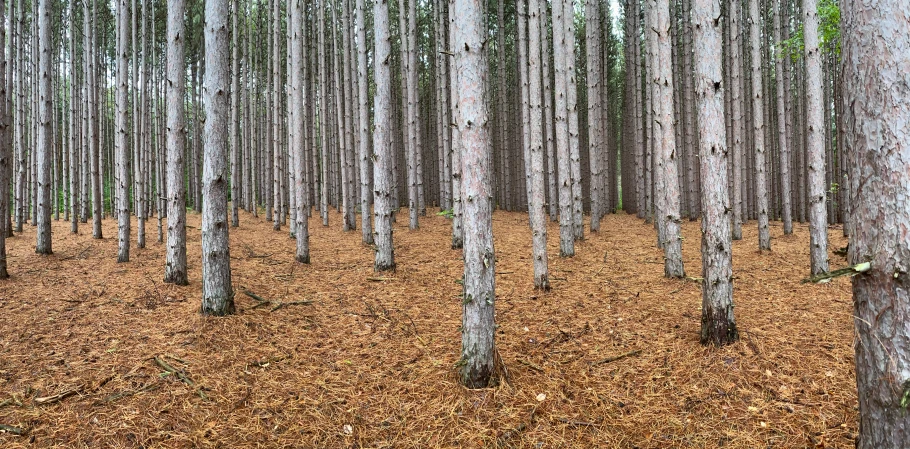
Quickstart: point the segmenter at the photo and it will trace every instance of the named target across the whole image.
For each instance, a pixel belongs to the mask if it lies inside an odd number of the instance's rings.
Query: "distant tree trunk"
[[[360,200],[362,217],[361,226],[363,244],[373,244],[373,232],[370,218],[371,214],[370,207],[372,195],[370,187],[370,178],[372,162],[369,137],[369,125],[370,125],[368,88],[369,80],[367,76],[367,51],[366,44],[365,7],[364,0],[356,0],[356,41],[357,55],[358,99],[359,118],[358,122],[359,146],[358,150],[360,161]]]
[[[13,72],[10,67],[7,57],[5,45],[0,45],[0,214],[5,214],[0,216],[0,280],[9,278],[7,262],[6,239],[9,232],[10,218],[10,199],[12,143],[11,96],[12,76]],[[0,23],[6,23],[6,0],[0,0]],[[6,43],[8,36],[4,25],[0,30],[0,43]],[[15,21],[10,13],[10,15],[11,26]],[[9,11],[12,12],[12,4]]]
[[[410,122],[409,131],[415,162],[415,174],[417,194],[418,215],[426,216],[425,197],[423,181],[423,155],[420,125],[421,118],[420,114],[418,88],[418,57],[417,36],[418,18],[416,10],[417,0],[409,0],[408,53],[409,60],[408,67],[408,97]]]
[[[231,277],[227,217],[228,147],[227,136],[230,104],[227,96],[229,87],[229,71],[228,0],[205,0],[205,42],[206,64],[203,101],[206,115],[204,130],[203,193],[205,200],[202,206],[202,301],[201,312],[205,315],[223,316],[235,313]]]
[[[787,130],[788,123],[785,99],[788,95],[786,87],[787,79],[785,75],[784,64],[785,55],[779,53],[775,59],[776,63],[775,67],[778,131],[778,143],[780,150],[780,169],[781,190],[780,194],[781,200],[781,211],[784,235],[792,234],[792,215],[791,192],[790,154],[789,141]],[[781,5],[785,0],[772,0],[774,4],[774,32],[776,44],[775,52],[782,53],[781,17]]]
[[[642,71],[641,42],[641,11],[640,2],[630,0],[632,16],[631,20],[633,25],[632,56],[632,67],[634,79],[633,83],[635,110],[635,150],[636,172],[636,195],[638,202],[636,209],[638,218],[648,218],[648,210],[649,210],[646,179],[646,157],[645,122],[644,109],[647,105],[642,83],[643,75]]]
[[[231,227],[239,227],[240,179],[240,171],[241,167],[240,158],[241,149],[240,144],[240,55],[239,0],[232,0],[232,63],[230,96],[231,106],[230,138],[231,144],[231,172],[230,176],[231,192]]]
[[[374,107],[373,159],[374,163],[374,204],[375,252],[374,271],[390,271],[395,269],[394,251],[392,236],[392,171],[393,167],[392,158],[393,147],[392,142],[391,115],[392,106],[391,47],[389,28],[389,14],[387,1],[378,0],[374,2],[373,12],[374,18],[374,80],[376,88]]]
[[[356,229],[357,184],[356,159],[354,128],[354,97],[358,96],[359,92],[356,88],[352,70],[351,47],[351,27],[354,26],[353,19],[349,11],[349,0],[344,0],[342,8],[343,14],[341,22],[343,24],[342,31],[343,49],[342,58],[342,69],[344,77],[344,121],[345,159],[346,163],[343,169],[347,174],[348,191],[347,207],[344,212],[347,216],[347,221],[351,230]]]
[[[328,123],[328,105],[327,78],[327,63],[325,51],[325,6],[326,0],[320,0],[316,19],[318,26],[317,40],[318,44],[319,86],[319,102],[320,106],[319,117],[320,122],[319,127],[321,159],[320,210],[323,226],[328,226],[329,222],[328,207],[329,203],[328,154],[329,149],[327,133]]]
[[[459,375],[462,384],[469,388],[484,388],[495,382],[495,256],[492,234],[492,220],[493,204],[489,172],[490,168],[490,139],[487,120],[485,60],[484,51],[483,2],[476,0],[455,0],[453,9],[455,41],[455,69],[458,73],[455,89],[458,93],[459,114],[457,123],[462,143],[463,192],[465,196],[464,275],[462,346]]]
[[[910,159],[910,115],[906,105],[910,103],[910,84],[896,81],[910,74],[910,34],[896,31],[905,29],[909,17],[906,2],[899,0],[879,0],[867,2],[842,2],[842,23],[851,25],[843,28],[843,94],[845,146],[850,149],[851,182],[855,189],[851,202],[849,259],[851,264],[871,262],[870,270],[853,278],[854,318],[858,343],[854,345],[859,405],[859,433],[855,446],[860,449],[904,448],[910,440],[910,416],[907,412],[907,402],[910,397],[910,328],[907,324],[910,307],[907,266],[910,255],[906,227],[910,219],[907,189],[910,179],[907,163]]]
[[[305,130],[306,103],[308,99],[306,82],[304,73],[306,56],[304,40],[306,39],[306,17],[304,0],[291,0],[288,6],[291,10],[291,19],[289,31],[291,38],[291,70],[289,74],[292,83],[290,112],[292,110],[292,121],[291,126],[295,145],[290,150],[294,156],[295,185],[292,186],[296,201],[295,228],[296,250],[295,261],[302,263],[310,263],[309,233],[308,229],[309,199],[306,191],[303,174],[305,170],[308,141],[304,138]]]
[[[129,50],[129,12],[126,0],[119,0],[117,12],[118,23],[117,28],[117,85],[116,98],[117,108],[116,133],[117,163],[118,178],[117,182],[118,212],[118,262],[129,262],[130,221],[129,186],[129,157],[128,118],[128,92],[129,84],[128,71],[129,63],[128,58]]]
[[[452,142],[452,181],[453,203],[452,240],[451,249],[462,249],[464,242],[462,188],[462,143],[459,129],[457,125],[460,119],[459,111],[458,72],[453,58],[450,63],[449,69],[450,83],[451,124]],[[450,55],[454,55],[457,43],[456,32],[455,0],[449,0],[448,17],[449,24],[448,51]]]
[[[53,102],[53,94],[51,82],[53,75],[51,28],[50,14],[51,10],[50,0],[39,0],[37,16],[39,34],[38,39],[40,47],[38,61],[38,98],[36,151],[38,193],[37,200],[37,224],[36,253],[43,254],[52,254],[51,221],[51,171],[54,140],[52,124]]]
[[[733,240],[742,240],[743,207],[742,170],[744,149],[743,138],[743,111],[744,107],[742,74],[743,70],[742,40],[742,33],[739,26],[742,16],[739,1],[733,1],[729,3],[730,9],[730,54],[732,66],[731,73],[731,99],[732,109],[731,114],[733,146],[730,150],[732,157],[733,188],[732,201],[733,216],[732,233]]]
[[[167,171],[167,185],[168,209],[167,230],[168,234],[164,282],[188,286],[186,244],[186,209],[184,172],[185,142],[185,107],[186,75],[184,54],[185,36],[184,30],[185,0],[168,0],[167,15],[167,80],[166,84],[167,118]]]
[[[572,200],[572,222],[575,240],[584,240],[581,175],[577,102],[575,38],[575,13],[574,0],[564,0],[563,12],[565,43],[564,52],[566,76],[566,103],[568,127],[569,156]]]
[[[547,7],[546,3],[542,1],[540,9],[540,38],[542,69],[543,89],[544,131],[546,135],[545,146],[547,165],[548,207],[550,221],[557,221],[559,203],[558,199],[556,158],[555,151],[555,142],[553,112],[553,97],[551,89],[550,50]]]
[[[143,12],[135,11],[133,16],[139,16],[142,21],[141,28],[142,75],[138,87],[138,93],[133,96],[138,102],[134,110],[139,112],[133,119],[134,125],[133,130],[136,140],[134,157],[135,177],[135,189],[134,194],[137,206],[135,210],[137,218],[137,248],[146,248],[146,218],[147,214],[146,203],[146,187],[145,176],[148,170],[144,155],[146,151],[146,140],[148,125],[148,95],[147,91],[148,77],[148,66],[146,25],[148,14],[148,0],[142,0]],[[137,50],[134,42],[134,52]],[[134,60],[139,58],[134,56]]]
[[[758,214],[759,250],[771,250],[769,226],[768,195],[766,184],[766,171],[764,133],[764,108],[761,69],[761,31],[760,22],[761,18],[759,9],[758,0],[749,0],[750,11],[752,86],[752,111],[753,139],[755,151],[754,173],[755,179],[756,205]]]
[[[552,3],[553,13],[552,25],[553,33],[555,80],[555,117],[556,123],[555,130],[559,188],[560,228],[560,257],[572,257],[575,253],[574,245],[575,237],[573,218],[572,181],[570,168],[569,129],[567,104],[568,76],[566,64],[566,40],[563,0],[557,0]]]
[[[828,271],[828,247],[825,175],[825,113],[826,107],[822,104],[823,84],[818,32],[818,18],[816,0],[803,0],[804,24],[804,44],[807,68],[806,73],[806,89],[808,146],[807,150],[810,219],[810,249],[811,275],[815,276]]]
[[[272,0],[272,75],[273,79],[271,92],[272,100],[271,108],[272,114],[271,126],[272,131],[271,135],[272,171],[270,175],[272,182],[273,230],[279,231],[285,215],[284,206],[282,199],[283,194],[281,185],[282,175],[282,146],[280,142],[281,128],[281,97],[280,93],[282,84],[281,73],[281,46],[280,42],[281,30],[281,0]]]
[[[685,276],[682,257],[682,241],[680,233],[680,196],[676,156],[677,150],[674,131],[673,104],[673,78],[671,56],[670,21],[669,0],[658,0],[656,13],[658,34],[658,65],[660,84],[660,111],[661,151],[657,159],[657,166],[661,173],[662,183],[661,201],[663,205],[661,212],[665,228],[663,246],[665,253],[665,276],[681,278]]]
[[[76,130],[77,105],[75,83],[71,81],[69,84],[70,99],[69,110],[69,130],[70,134],[69,143],[69,186],[72,216],[71,221],[71,233],[78,234],[79,216],[78,212],[79,186],[78,165],[79,149],[77,145]],[[70,70],[71,80],[76,79],[75,49],[75,25],[73,21],[70,26]],[[86,13],[88,9],[88,2],[84,2],[84,8],[83,49],[92,48],[89,44],[89,17]],[[70,2],[68,8],[70,20],[74,19],[74,2]],[[89,71],[88,66],[84,63],[84,82],[87,88],[89,80],[87,75]],[[91,52],[83,51],[86,61]],[[88,114],[83,114],[83,120],[87,119]]]
[[[534,288],[545,291],[549,289],[547,243],[547,224],[545,196],[543,134],[541,103],[541,29],[541,0],[530,0],[528,7],[529,17],[529,56],[530,136],[530,143],[528,171],[530,172],[529,215],[532,232],[532,252],[534,271]]]
[[[731,218],[727,188],[727,152],[724,120],[721,23],[715,19],[720,7],[720,0],[694,0],[693,15],[692,19],[694,39],[696,97],[698,98],[699,150],[700,169],[703,182],[702,191],[702,248],[703,288],[701,330],[701,343],[721,346],[736,341],[738,337],[733,310],[732,237],[730,230]]]
[[[586,0],[585,4],[586,58],[586,73],[588,129],[588,145],[590,173],[590,213],[591,217],[590,228],[591,232],[598,232],[600,228],[600,218],[602,214],[604,195],[600,188],[602,173],[601,163],[602,159],[601,153],[604,139],[600,124],[602,123],[600,97],[599,93],[601,76],[600,71],[600,54],[599,43],[601,39],[600,33],[599,2],[595,0]]]

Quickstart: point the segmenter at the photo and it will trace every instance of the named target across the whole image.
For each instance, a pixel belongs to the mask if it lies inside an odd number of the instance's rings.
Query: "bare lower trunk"
[[[570,168],[569,129],[567,104],[568,76],[566,64],[566,53],[564,7],[562,0],[553,1],[553,42],[555,77],[555,119],[556,155],[558,170],[560,222],[560,257],[572,257],[575,253],[574,243],[575,235],[573,224],[573,214],[572,181]]]
[[[36,205],[37,213],[37,224],[36,253],[43,254],[52,254],[51,221],[51,171],[54,140],[52,123],[53,97],[51,82],[53,75],[52,51],[50,11],[50,0],[39,0],[37,16],[39,33],[38,40],[40,47],[38,61],[38,91],[37,132],[35,149],[37,168],[36,179],[38,192]]]
[[[167,118],[167,167],[166,172],[167,182],[167,247],[164,282],[184,285],[188,285],[186,246],[186,211],[184,171],[185,143],[185,97],[184,28],[185,0],[169,0],[167,11],[167,80],[166,84]]]
[[[850,149],[851,181],[855,189],[851,202],[849,263],[871,263],[870,270],[853,278],[854,320],[858,342],[854,345],[859,406],[859,433],[855,446],[860,449],[886,449],[905,448],[910,440],[910,415],[906,412],[910,399],[910,328],[906,321],[910,311],[910,300],[907,262],[910,258],[906,229],[910,216],[907,192],[910,176],[907,167],[910,156],[910,115],[906,106],[910,101],[910,84],[895,80],[905,79],[910,69],[910,33],[894,31],[906,28],[908,17],[907,3],[902,0],[881,0],[872,2],[842,2],[842,22],[851,26],[843,28],[843,98],[845,146]]]
[[[392,171],[393,167],[392,154],[393,150],[391,122],[392,100],[391,90],[392,86],[390,65],[391,61],[391,46],[389,30],[389,14],[387,1],[380,0],[374,2],[374,77],[376,88],[373,145],[374,177],[374,206],[375,250],[374,271],[387,271],[395,269],[394,251],[392,236],[392,214],[393,210],[392,197]]]
[[[358,85],[357,106],[359,110],[357,129],[359,136],[358,155],[360,159],[360,201],[362,217],[361,223],[362,239],[363,244],[373,244],[373,235],[370,206],[372,195],[370,188],[370,180],[372,161],[370,154],[369,125],[370,121],[368,105],[369,101],[368,92],[368,87],[366,47],[365,9],[364,0],[356,0],[356,26],[357,70]]]
[[[307,141],[304,136],[307,97],[307,85],[304,72],[306,28],[305,5],[303,0],[291,0],[288,5],[291,15],[290,31],[291,39],[291,70],[289,74],[292,85],[289,109],[292,113],[291,133],[294,137],[294,145],[290,150],[294,160],[295,183],[292,187],[296,200],[295,227],[296,249],[295,261],[302,263],[310,263],[310,256],[308,223],[309,201],[306,192],[303,174],[305,170]]]
[[[828,271],[826,191],[825,168],[825,116],[822,96],[823,92],[821,55],[819,51],[818,18],[816,0],[803,0],[804,24],[804,44],[807,68],[806,72],[807,134],[807,154],[809,197],[811,275],[814,276]]]
[[[118,19],[117,33],[118,33],[116,109],[117,116],[115,133],[116,139],[118,174],[117,186],[118,242],[118,262],[129,262],[130,219],[129,188],[129,158],[130,154],[128,132],[128,75],[129,21],[128,8],[126,0],[119,0],[117,15]]]
[[[733,188],[732,201],[733,216],[732,233],[733,240],[742,240],[743,206],[742,175],[742,159],[744,151],[742,126],[744,105],[742,84],[743,58],[741,52],[742,46],[741,42],[742,34],[740,27],[741,17],[740,1],[729,2],[730,10],[731,60],[732,64],[730,88],[732,109],[731,113],[732,131],[732,140],[733,146],[730,150],[732,157]]]
[[[658,0],[657,5],[658,48],[659,52],[658,60],[660,83],[661,105],[660,124],[661,152],[658,158],[658,165],[662,180],[662,201],[663,207],[661,211],[664,222],[664,237],[663,246],[665,253],[665,277],[685,277],[682,256],[682,241],[680,233],[680,195],[676,155],[677,151],[674,129],[673,108],[673,78],[671,56],[671,40],[669,34],[669,0]]]
[[[540,56],[541,0],[531,0],[528,9],[530,19],[528,28],[530,40],[529,45],[530,143],[528,169],[530,173],[529,208],[529,215],[532,233],[532,254],[534,270],[534,285],[537,290],[548,290],[550,286],[548,278],[547,225],[545,198],[543,134],[541,103],[541,71]]]
[[[759,0],[749,0],[750,10],[751,65],[752,69],[752,90],[751,94],[752,102],[752,122],[754,149],[754,181],[755,195],[758,223],[758,242],[759,250],[771,250],[771,244],[769,226],[768,193],[766,185],[766,152],[764,138],[764,106],[761,69],[762,54],[761,49],[761,34]]]

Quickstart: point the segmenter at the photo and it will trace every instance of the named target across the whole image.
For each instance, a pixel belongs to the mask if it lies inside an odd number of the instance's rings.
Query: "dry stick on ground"
[[[143,392],[156,390],[160,384],[160,382],[156,382],[145,386],[133,391],[125,391],[113,394],[104,399],[104,402],[112,402],[121,398],[131,396]]]
[[[311,305],[313,301],[308,300],[284,302],[276,302],[265,299],[258,295],[247,290],[244,290],[244,294],[259,302],[251,308],[254,309],[268,305],[275,305],[269,310],[272,312],[288,306],[297,305]]]
[[[55,403],[60,401],[64,399],[81,391],[84,386],[81,384],[76,387],[62,392],[51,396],[35,398],[34,402],[39,405],[43,405]]]
[[[20,436],[24,434],[25,433],[25,429],[13,426],[6,425],[2,424],[0,424],[0,431]]]
[[[640,354],[643,350],[634,350],[629,352],[615,356],[610,357],[597,361],[591,363],[592,366],[595,366],[603,364],[609,363]]]

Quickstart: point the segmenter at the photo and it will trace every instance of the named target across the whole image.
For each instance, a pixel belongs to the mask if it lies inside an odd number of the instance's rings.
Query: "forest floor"
[[[771,223],[773,253],[758,254],[755,222],[744,225],[744,239],[734,244],[736,320],[743,339],[722,349],[699,345],[701,292],[697,280],[665,280],[652,226],[623,213],[605,217],[601,234],[587,235],[572,259],[558,259],[558,225],[550,224],[549,252],[553,290],[546,294],[533,291],[529,231],[524,214],[497,212],[494,217],[497,281],[497,344],[510,379],[496,388],[472,391],[460,387],[454,375],[459,349],[461,252],[450,249],[449,221],[439,215],[422,218],[420,231],[408,231],[406,211],[395,226],[397,273],[373,273],[373,250],[360,244],[360,233],[340,231],[340,214],[331,213],[331,226],[324,229],[316,213],[310,222],[312,266],[293,262],[294,241],[262,219],[242,213],[240,229],[230,229],[232,268],[238,314],[224,318],[206,318],[198,313],[201,291],[199,215],[188,214],[189,287],[162,284],[165,246],[156,242],[155,220],[149,221],[149,247],[131,250],[132,262],[117,265],[116,222],[104,221],[105,240],[92,240],[90,224],[82,224],[79,235],[70,235],[68,222],[54,222],[54,256],[34,255],[35,227],[8,240],[11,279],[0,283],[0,426],[1,447],[251,447],[406,447],[661,448],[852,447],[858,419],[853,362],[852,298],[848,279],[824,285],[799,284],[809,271],[808,225],[795,225],[795,234],[784,237],[780,223]],[[690,276],[701,277],[699,223],[683,223],[685,267]],[[840,228],[830,228],[832,250],[847,245]],[[831,255],[832,268],[846,265],[843,257]],[[247,296],[247,290],[270,302],[266,304]]]

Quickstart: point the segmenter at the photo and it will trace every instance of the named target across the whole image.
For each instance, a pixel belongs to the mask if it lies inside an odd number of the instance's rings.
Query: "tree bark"
[[[486,100],[486,64],[484,52],[483,2],[478,0],[455,0],[452,12],[455,16],[454,28],[455,40],[455,69],[458,73],[456,89],[458,93],[459,114],[457,123],[462,143],[462,161],[465,227],[464,240],[464,279],[462,337],[462,353],[459,367],[461,384],[469,388],[484,388],[495,383],[495,257],[492,232],[493,201],[489,174],[491,141],[489,136]]]
[[[764,132],[764,108],[762,84],[761,63],[762,59],[761,50],[761,39],[760,14],[758,0],[749,0],[750,10],[750,22],[752,82],[752,111],[753,139],[755,151],[754,167],[755,187],[755,197],[758,220],[759,247],[760,251],[771,249],[768,210],[768,193],[766,185],[766,170]]]
[[[910,303],[907,268],[910,252],[906,231],[910,216],[907,193],[910,175],[907,169],[910,158],[910,114],[905,106],[910,103],[910,84],[902,82],[910,71],[910,34],[894,31],[905,28],[910,21],[906,2],[899,0],[879,0],[867,2],[842,2],[842,23],[851,25],[843,29],[843,97],[845,146],[850,149],[851,181],[855,189],[851,202],[849,263],[871,263],[870,270],[853,278],[854,314],[858,343],[854,345],[859,405],[859,434],[855,446],[860,449],[888,449],[905,447],[910,439],[910,416],[907,412],[907,402],[910,397],[910,329],[907,325]]]
[[[742,240],[743,206],[742,171],[744,147],[743,142],[743,111],[744,107],[742,74],[743,70],[743,61],[740,25],[742,15],[739,1],[731,1],[730,6],[730,43],[731,53],[731,100],[732,108],[731,115],[733,148],[731,148],[732,158],[732,194],[732,206],[733,212],[732,235],[733,240]]]
[[[804,26],[803,34],[806,59],[806,77],[807,129],[808,136],[807,156],[809,192],[810,246],[811,275],[814,276],[828,271],[828,250],[825,168],[825,137],[824,112],[827,108],[822,103],[823,91],[821,57],[819,46],[817,5],[815,0],[803,0]]]
[[[185,142],[185,98],[186,84],[184,51],[185,39],[184,28],[185,0],[168,0],[167,17],[167,81],[166,85],[167,117],[167,140],[166,144],[167,158],[167,195],[168,199],[167,246],[164,282],[188,286],[186,244],[186,209],[184,172]]]
[[[369,245],[373,243],[373,229],[370,218],[371,214],[370,208],[372,195],[370,188],[370,180],[372,161],[370,157],[369,124],[370,125],[368,88],[369,80],[367,76],[367,59],[365,13],[365,7],[364,0],[356,0],[356,41],[357,55],[358,99],[359,118],[358,123],[359,144],[358,150],[360,161],[360,199],[362,218],[361,222],[362,242]]]
[[[567,101],[568,77],[566,63],[566,39],[563,0],[557,0],[552,3],[553,13],[552,27],[553,31],[553,42],[555,81],[555,131],[559,189],[560,257],[572,257],[575,253],[574,245],[575,237],[573,222],[573,212],[572,181],[570,167],[569,131]]]
[[[532,233],[532,254],[534,270],[534,285],[537,290],[549,290],[547,243],[547,220],[544,173],[543,126],[541,104],[541,38],[541,0],[531,0],[528,6],[529,18],[529,71],[530,123],[530,144],[528,169],[530,173],[529,216]]]
[[[724,92],[723,88],[721,23],[716,19],[720,14],[720,0],[694,0],[692,21],[694,25],[695,85],[698,100],[699,152],[701,176],[704,183],[702,187],[702,255],[703,283],[701,333],[701,343],[721,346],[736,341],[738,337],[733,310],[732,237],[730,230],[731,220],[727,176],[728,153],[726,147],[724,116]]]
[[[51,48],[53,43],[51,39],[50,0],[39,0],[36,20],[38,21],[38,41],[40,46],[38,58],[38,100],[36,145],[35,149],[37,168],[36,179],[38,191],[36,208],[37,212],[36,254],[52,254],[51,221],[51,185],[53,181],[51,177],[52,157],[54,150],[54,139],[52,123],[53,105],[53,94],[51,82],[54,73]]]
[[[310,263],[309,233],[308,229],[309,207],[309,199],[306,191],[303,173],[305,172],[307,142],[304,136],[305,130],[306,105],[308,101],[304,62],[306,58],[304,41],[306,37],[306,17],[304,0],[290,0],[291,20],[289,31],[291,38],[291,70],[290,74],[292,86],[291,93],[291,104],[289,108],[292,113],[291,131],[294,138],[294,145],[290,150],[294,156],[295,185],[293,187],[296,211],[295,215],[296,261],[302,263]]]
[[[118,34],[117,67],[117,85],[116,100],[117,104],[116,139],[118,174],[117,186],[118,230],[118,262],[129,262],[130,218],[129,189],[129,174],[130,140],[127,135],[128,131],[128,92],[129,84],[128,71],[129,63],[128,59],[129,39],[129,14],[126,0],[119,0],[117,13],[118,21],[117,30]]]
[[[392,232],[392,214],[393,210],[392,197],[392,155],[393,151],[391,121],[392,99],[392,83],[390,67],[391,61],[391,46],[389,28],[388,0],[375,0],[373,9],[374,21],[374,80],[376,88],[374,111],[373,157],[374,165],[374,204],[375,252],[374,270],[379,272],[395,270],[395,265]]]
[[[599,43],[601,39],[600,33],[599,2],[595,0],[586,0],[585,4],[586,58],[586,71],[588,135],[588,143],[590,174],[590,228],[591,232],[599,232],[604,199],[604,192],[600,189],[602,175],[602,151],[604,138],[601,126],[602,122],[600,98],[600,56]]]

